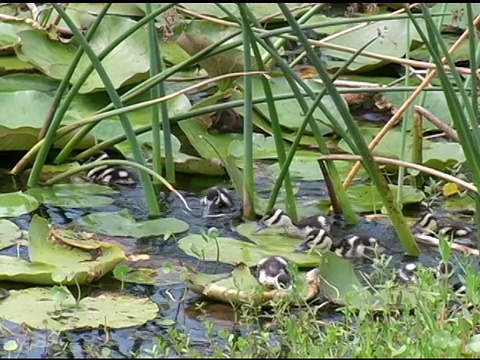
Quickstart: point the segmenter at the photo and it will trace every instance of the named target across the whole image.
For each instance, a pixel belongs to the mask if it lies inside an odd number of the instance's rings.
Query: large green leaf
[[[71,184],[56,184],[50,187],[29,188],[26,192],[27,194],[32,196],[37,199],[40,203],[56,206],[74,208],[97,207],[113,204],[114,199],[110,196],[118,192],[109,187],[97,184],[85,183],[73,183]]]
[[[286,128],[290,131],[297,131],[300,127],[304,119],[305,114],[295,98],[284,100],[279,100],[275,102],[280,125]],[[269,83],[273,95],[289,94],[293,93],[285,77],[272,77]],[[333,133],[330,122],[326,116],[321,110],[317,108],[312,115],[318,122],[321,132],[324,134]],[[336,106],[329,95],[325,95],[322,99],[322,103],[329,109],[333,116],[335,116],[342,126],[345,127],[341,116],[340,116]],[[262,81],[259,77],[252,77],[253,98],[265,97],[265,94]],[[265,119],[269,119],[268,105],[265,103],[255,104],[255,108]],[[305,78],[304,82],[314,91],[318,92],[322,90],[323,86],[317,82]],[[310,107],[313,102],[310,98],[304,98]],[[305,131],[311,134],[312,132],[308,124]],[[240,107],[238,111],[243,114],[243,107]],[[244,87],[239,82],[238,87]]]
[[[321,260],[321,256],[315,253],[308,254],[293,251],[302,242],[301,240],[284,236],[280,231],[272,230],[265,231],[260,235],[251,235],[256,223],[245,223],[237,226],[237,231],[241,234],[257,242],[256,244],[224,237],[220,237],[216,243],[213,239],[207,243],[201,235],[195,234],[188,235],[178,241],[178,245],[183,251],[189,255],[197,257],[207,261],[216,261],[217,259],[221,262],[233,264],[240,261],[250,266],[256,265],[260,259],[266,256],[276,255],[285,256],[301,267],[310,267],[318,265]]]
[[[163,236],[185,232],[189,229],[189,224],[184,221],[174,218],[162,218],[143,221],[136,221],[134,217],[126,209],[116,212],[99,212],[90,214],[82,217],[78,224],[90,231],[112,236],[127,236],[137,238],[152,236]]]
[[[351,205],[356,213],[361,213],[380,212],[383,206],[383,202],[381,197],[374,185],[358,184],[349,187],[347,190],[347,195]],[[402,205],[419,203],[425,198],[425,194],[421,191],[411,186],[402,186]],[[330,199],[323,199],[319,201],[319,206],[322,208],[326,208],[330,203]],[[396,185],[389,184],[389,187],[395,197],[397,196],[398,186]]]
[[[0,302],[0,318],[19,324],[24,324],[35,329],[48,329],[59,331],[104,327],[115,329],[142,325],[155,318],[159,310],[157,305],[148,298],[135,298],[126,294],[105,293],[95,297],[84,297],[77,303],[73,296],[67,290],[55,288],[51,289],[45,288],[30,288],[21,290],[10,290],[10,296]]]
[[[108,55],[103,59],[102,63],[116,89],[124,85],[144,79],[148,76],[149,66],[148,42],[147,31],[144,26],[127,38]],[[76,49],[76,45],[72,43],[66,44],[49,39],[43,31],[35,30],[26,30],[18,33],[22,41],[22,46],[17,49],[17,54],[22,60],[30,62],[47,75],[56,79],[62,79],[73,59]],[[101,22],[89,44],[97,54],[107,46],[120,34],[134,25],[135,21],[125,17],[107,16]],[[80,89],[80,93],[86,93],[103,90],[104,85],[95,70],[87,79]],[[88,56],[84,53],[72,77],[72,83],[76,82],[81,74],[90,63]]]
[[[91,234],[78,233],[70,230],[64,230],[56,229],[52,230],[47,220],[36,215],[32,219],[29,230],[29,255],[31,262],[26,264],[25,268],[27,275],[32,264],[46,264],[55,268],[51,271],[50,283],[78,284],[90,283],[99,279],[115,268],[115,266],[126,259],[124,252],[118,245],[100,241]]]
[[[54,92],[58,87],[58,81],[54,80],[43,75],[37,74],[31,74],[17,73],[0,77],[0,92],[7,92],[24,91],[31,90],[43,92]]]
[[[450,142],[443,142],[427,140],[423,140],[423,165],[441,170],[453,165],[465,161],[465,157],[461,144]],[[394,131],[387,132],[387,134],[373,151],[374,155],[389,157],[394,158],[399,158],[401,154],[401,145],[403,136],[400,131]],[[412,138],[410,133],[407,133],[405,152],[405,159],[412,159]],[[367,142],[371,142],[377,131],[366,130],[362,132],[364,137]],[[342,139],[339,143],[338,146],[348,152],[353,153],[346,142]]]
[[[17,225],[10,221],[5,219],[0,219],[0,250],[15,245],[19,240],[23,239],[24,233],[23,231],[19,229]]]
[[[409,19],[392,20],[376,21],[358,30],[341,35],[329,41],[329,43],[349,47],[357,50],[373,39],[377,39],[364,50],[371,52],[389,56],[402,57],[408,49],[417,47],[421,45],[421,40],[415,28]],[[351,71],[369,71],[384,64],[385,61],[371,57],[359,56],[347,67]],[[322,48],[322,54],[335,58],[346,60],[350,58],[353,54],[327,48]],[[326,63],[330,70],[334,70],[341,67],[341,62],[327,60]],[[408,37],[406,32],[410,26]],[[419,18],[418,20],[423,27],[423,24]]]
[[[0,218],[9,217],[15,217],[27,214],[37,209],[39,205],[35,198],[31,196],[18,191],[19,192],[6,193],[0,194]]]

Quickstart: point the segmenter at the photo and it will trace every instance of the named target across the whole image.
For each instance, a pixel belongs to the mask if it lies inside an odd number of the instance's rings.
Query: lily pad
[[[350,47],[356,50],[372,40],[377,39],[365,49],[367,51],[390,56],[402,57],[409,49],[414,49],[421,45],[421,39],[412,23],[409,19],[392,20],[376,21],[358,30],[341,35],[328,42],[333,44]],[[368,71],[385,64],[384,60],[377,59],[360,55],[348,66],[348,70],[353,71]],[[330,57],[346,60],[350,58],[352,54],[337,50],[327,48],[323,48],[322,53]],[[337,70],[342,64],[337,60],[333,61],[327,60],[326,63],[330,70]],[[424,26],[423,22],[419,19],[420,26]],[[407,36],[407,30],[409,30],[409,36]]]
[[[147,78],[150,64],[149,59],[147,29],[143,27],[127,38],[108,55],[102,61],[103,66],[116,89],[124,85]],[[65,44],[49,39],[42,30],[26,30],[18,32],[23,45],[15,50],[20,59],[32,63],[46,75],[59,80],[63,78],[75,54],[76,46],[72,43]],[[102,21],[89,43],[97,55],[120,34],[134,25],[135,21],[125,17],[107,16]],[[103,90],[104,86],[95,69],[81,87],[79,93],[86,93]],[[72,83],[76,82],[80,76],[91,62],[87,55],[84,53],[72,77]]]
[[[157,271],[156,269],[142,268],[133,269],[127,265],[119,265],[114,269],[113,274],[114,278],[120,281],[124,282],[141,284],[154,285],[158,282],[156,282]]]
[[[358,185],[353,185],[347,189],[347,195],[352,206],[355,212],[360,213],[380,212],[383,206],[383,202],[381,197],[374,185],[356,184]],[[410,186],[402,186],[402,205],[419,203],[424,200],[425,195],[422,191]],[[393,194],[396,199],[398,190],[398,186],[396,185],[389,184],[389,187]],[[330,204],[330,199],[323,199],[318,202],[322,208]]]
[[[31,188],[26,191],[27,194],[37,199],[40,203],[54,206],[74,208],[84,208],[104,206],[112,204],[114,199],[110,196],[118,192],[109,187],[97,184],[83,183],[73,183],[71,184],[56,184],[50,187]]]
[[[230,274],[221,274],[222,278],[218,279],[218,275],[200,274],[192,273],[186,278],[187,287],[197,293],[205,296],[210,299],[222,302],[230,303],[255,302],[253,303],[263,304],[270,300],[281,298],[286,299],[298,304],[299,296],[301,300],[306,301],[313,299],[319,292],[319,269],[312,270],[308,275],[304,272],[299,274],[295,280],[295,290],[299,290],[297,294],[292,294],[292,290],[270,290],[266,289],[259,283],[246,265],[240,262]],[[210,281],[203,285],[208,277]]]
[[[4,255],[0,255],[0,281],[8,281],[22,283],[44,285],[52,285],[56,283],[52,279],[52,275],[56,268],[54,265],[39,263],[33,263],[20,258]]]
[[[18,240],[22,239],[24,234],[22,230],[18,228],[18,226],[12,222],[8,220],[4,219],[0,219],[0,250],[7,248],[16,244]]]
[[[37,74],[28,74],[19,73],[15,74],[11,74],[0,77],[0,92],[9,92],[20,91],[33,90],[43,92],[54,92],[58,87],[58,82],[45,76]]]
[[[27,194],[17,191],[19,192],[6,193],[0,194],[0,218],[11,217],[15,217],[30,213],[38,208],[39,204],[35,198]]]
[[[133,216],[126,209],[116,212],[99,212],[90,214],[82,217],[78,224],[89,230],[102,234],[113,236],[125,236],[137,238],[152,236],[162,236],[184,232],[189,229],[189,225],[184,221],[174,218],[164,218],[142,221],[137,222]]]
[[[218,261],[226,263],[234,264],[238,262],[242,262],[249,266],[253,266],[257,264],[259,260],[266,256],[277,255],[284,256],[296,263],[298,267],[313,267],[318,265],[321,260],[321,256],[313,252],[309,254],[305,253],[295,252],[295,247],[302,243],[301,239],[296,239],[284,236],[280,231],[270,230],[266,231],[260,235],[251,235],[256,223],[251,222],[241,224],[236,228],[239,233],[258,243],[256,244],[225,237],[218,237],[217,241],[211,240],[207,243],[200,234],[191,234],[179,240],[178,244],[181,249],[190,256],[194,256],[206,261]]]
[[[10,290],[10,296],[0,303],[0,318],[20,324],[24,324],[35,329],[48,329],[59,331],[105,327],[113,329],[122,328],[142,325],[155,318],[159,310],[157,305],[148,298],[136,298],[127,295],[110,293],[102,294],[96,297],[84,297],[78,304],[69,292],[63,301],[57,301],[52,289],[42,288],[30,288],[21,290]]]
[[[37,263],[46,264],[52,267],[50,283],[79,284],[90,283],[102,277],[113,269],[118,264],[126,259],[124,252],[119,246],[97,240],[94,234],[77,233],[75,246],[65,245],[72,242],[73,232],[66,230],[52,229],[47,220],[35,215],[31,222],[29,230],[29,255],[31,263],[26,262],[23,271],[28,274],[31,266],[36,266]],[[82,242],[89,246],[80,246],[77,244]],[[92,248],[93,243],[99,246]],[[65,237],[69,241],[62,241]]]

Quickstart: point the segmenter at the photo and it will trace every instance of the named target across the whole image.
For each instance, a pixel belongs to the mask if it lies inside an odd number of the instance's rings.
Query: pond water
[[[230,306],[201,299],[198,295],[188,292],[184,301],[179,301],[184,295],[186,289],[179,276],[179,268],[183,262],[196,267],[199,261],[184,254],[176,245],[178,239],[172,238],[165,241],[151,237],[140,239],[117,239],[128,253],[148,254],[150,259],[138,265],[153,267],[160,267],[167,262],[173,265],[172,272],[159,280],[158,286],[126,284],[126,291],[137,296],[149,297],[159,305],[161,309],[156,319],[141,327],[108,331],[108,335],[102,330],[72,331],[56,334],[43,331],[28,331],[18,326],[9,326],[13,335],[4,332],[4,339],[14,339],[20,342],[24,341],[21,355],[27,357],[42,357],[65,356],[75,358],[91,357],[87,351],[90,346],[101,348],[107,339],[112,357],[132,357],[133,353],[152,347],[154,337],[167,336],[167,327],[163,320],[175,320],[175,327],[181,332],[188,333],[192,341],[201,348],[207,348],[209,341],[206,336],[205,322],[209,321],[213,322],[215,331],[225,328],[234,329],[235,315]],[[84,214],[96,211],[116,211],[127,208],[138,219],[146,219],[147,211],[141,187],[123,188],[118,194],[113,195],[115,201],[113,205],[95,209],[69,209],[47,206],[43,206],[39,211],[54,224],[62,226],[78,219]],[[222,232],[222,236],[241,238],[233,229],[241,220],[235,215],[225,218],[202,218],[185,211],[182,203],[176,196],[170,193],[159,194],[159,200],[165,216],[175,217],[190,223],[190,233],[198,233],[211,227],[217,227]],[[383,240],[382,244],[386,246],[389,254],[393,255],[393,266],[398,265],[403,260],[403,252],[393,229],[380,224],[363,221],[350,231],[359,231],[366,232]],[[217,179],[210,179],[211,184],[196,176],[179,177],[179,188],[195,214],[201,214],[200,202],[200,190],[221,181]],[[314,199],[325,196],[325,190],[322,184],[315,182],[297,182],[300,191],[297,197],[303,200]],[[420,260],[427,265],[434,265],[438,256],[437,251],[428,246],[422,247],[423,251]],[[229,264],[201,264],[203,269],[208,272],[223,272],[232,270]],[[81,292],[96,291],[113,287],[118,288],[118,282],[112,283],[108,279]],[[28,214],[11,220],[23,229],[27,230],[32,214]],[[14,190],[10,177],[2,177],[0,181],[0,191],[5,192]],[[339,316],[330,310],[326,310],[318,315],[325,320],[333,320]],[[241,204],[236,196],[234,212],[239,213]],[[197,306],[198,301],[206,301],[201,311]],[[5,253],[13,256],[16,249],[9,248]],[[347,230],[337,229],[340,233]]]

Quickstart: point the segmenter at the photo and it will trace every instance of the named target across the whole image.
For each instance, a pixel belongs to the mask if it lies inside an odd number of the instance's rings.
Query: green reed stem
[[[255,193],[255,181],[253,171],[253,127],[252,80],[250,76],[244,76],[244,116],[243,126],[244,156],[243,179],[243,199],[251,198],[252,200]],[[244,67],[244,71],[248,72],[252,71],[250,38],[247,29],[251,26],[245,11],[245,4],[240,4],[238,5],[242,18]],[[255,218],[254,203],[253,201],[250,203],[243,203],[243,214],[245,218],[253,220]]]
[[[161,141],[160,132],[161,133],[159,111],[158,106],[155,105],[151,107],[152,115],[152,145],[153,155],[152,164],[154,171],[161,175],[162,173]],[[148,24],[149,45],[150,55],[150,70],[149,72],[151,78],[162,71],[160,63],[159,45],[158,43],[157,30],[155,26],[155,19],[152,19]],[[165,92],[161,93],[160,86],[164,84],[162,82],[150,89],[150,95],[152,100],[164,96]],[[146,16],[152,12],[152,7],[151,3],[145,3],[146,11]],[[161,103],[162,109],[167,106],[165,101]],[[163,110],[162,112],[162,119],[163,117]]]
[[[60,111],[56,111],[66,90],[67,90],[70,80],[83,53],[83,49],[79,48],[76,52],[72,63],[68,69],[65,77],[60,84],[57,90],[52,104],[39,134],[39,140],[45,138],[43,145],[39,150],[38,154],[35,159],[32,170],[27,181],[28,186],[35,186],[39,181],[42,168],[55,139],[57,130],[60,126],[63,116]],[[86,35],[90,40],[110,6],[109,3],[103,7],[101,12]]]
[[[417,111],[415,111],[413,117],[412,142],[412,157],[411,162],[421,165],[423,164],[423,118],[421,114]],[[423,182],[422,180],[423,176],[421,172],[417,172],[419,173],[415,177],[416,188],[422,189]],[[404,168],[400,166],[399,170]]]
[[[311,99],[315,100],[314,92],[305,83],[288,65],[274,49],[266,41],[255,35],[256,41],[270,53],[283,72],[286,80],[288,81],[291,89],[294,93],[296,98],[304,113],[308,113],[309,107],[298,87],[299,86],[306,92]],[[327,164],[333,183],[338,186],[337,195],[343,207],[348,222],[358,222],[358,217],[349,203],[345,188],[344,190],[334,164]],[[319,128],[316,120],[312,117],[306,118],[311,128],[320,150],[323,154],[328,154],[329,152],[322,134]],[[276,182],[273,189],[269,200],[269,204],[277,198],[283,179],[279,177]],[[326,115],[332,123],[336,120],[327,108],[319,100],[318,106]],[[302,134],[305,128],[301,127],[297,135]],[[287,162],[285,166],[290,164],[287,156]],[[286,170],[281,172],[285,177]],[[269,208],[267,205],[267,212]]]
[[[103,59],[121,43],[135,32],[160,14],[174,6],[176,4],[168,4],[147,15],[130,28],[126,30],[101,51],[98,55],[99,60]],[[95,68],[94,68],[93,64],[89,64],[87,67],[77,80],[68,93],[57,113],[56,116],[63,118],[71,103],[86,80]],[[75,148],[78,144],[91,130],[95,125],[92,124],[91,127],[86,127],[82,129],[67,143],[54,160],[55,163],[61,163],[65,161],[68,156]]]
[[[381,173],[363,137],[355,123],[343,99],[336,89],[328,73],[323,64],[312,49],[308,45],[308,39],[303,33],[289,9],[285,4],[277,3],[293,30],[307,51],[308,57],[315,67],[345,123],[348,128],[350,137],[348,140],[351,148],[362,156],[362,163],[368,172],[374,182],[386,208],[406,253],[417,256],[420,251],[415,239],[409,228],[397,203],[384,177]],[[336,186],[339,179],[337,173],[337,178],[331,178]],[[341,126],[335,126],[335,120],[334,125],[336,129]]]
[[[284,164],[286,159],[284,143],[282,132],[278,116],[272,91],[268,79],[263,76],[261,78],[268,108],[270,122],[272,126],[273,133],[279,164],[281,168]],[[295,196],[289,172],[287,166],[287,170],[283,184],[285,189],[285,198],[286,212],[294,219],[298,218],[295,201]],[[246,31],[250,39],[257,65],[259,70],[266,70],[266,66],[264,64],[264,60],[261,55],[260,50],[255,40],[253,32],[250,27],[246,27]],[[248,14],[249,20],[253,22],[256,27],[259,27],[260,25],[248,7],[244,5],[238,5],[243,7],[245,13]]]
[[[103,83],[112,102],[116,108],[121,108],[123,105],[114,86],[99,59],[79,29],[77,28],[72,20],[59,4],[53,2],[52,5],[59,14],[70,29],[79,43],[84,49],[90,59]],[[145,165],[145,162],[142,156],[141,150],[129,119],[127,115],[123,114],[119,116],[121,123],[132,149],[134,159],[138,164]],[[144,172],[140,172],[140,177],[145,193],[147,204],[151,215],[156,216],[160,215],[159,205],[157,201],[152,182],[148,174]]]

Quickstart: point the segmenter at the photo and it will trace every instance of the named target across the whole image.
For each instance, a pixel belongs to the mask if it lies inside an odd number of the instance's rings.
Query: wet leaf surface
[[[106,326],[113,329],[123,328],[142,325],[148,321],[155,318],[159,310],[157,305],[147,298],[136,298],[128,295],[109,293],[101,294],[96,297],[84,297],[77,305],[71,293],[67,293],[63,301],[56,300],[52,289],[35,287],[22,290],[12,290],[9,297],[0,303],[0,316],[6,320],[25,325],[35,329],[42,329],[46,328],[59,331],[94,328]]]
[[[137,238],[152,236],[162,236],[168,234],[176,234],[184,232],[189,229],[189,225],[184,221],[174,218],[164,218],[142,221],[136,221],[127,209],[116,212],[98,212],[83,216],[79,223],[83,227],[89,230],[102,234],[113,236],[127,236]]]
[[[31,188],[26,191],[27,194],[37,199],[40,203],[54,206],[74,208],[83,208],[98,207],[112,204],[114,200],[111,196],[117,192],[110,187],[91,183],[74,183],[70,184],[56,184],[50,187]]]
[[[19,240],[23,239],[24,235],[23,231],[19,229],[17,225],[10,221],[5,219],[0,219],[0,250],[7,248],[16,244]]]
[[[39,204],[35,198],[27,194],[20,192],[14,192],[10,193],[4,193],[0,194],[0,218],[21,216],[21,215],[30,213],[38,208]]]

